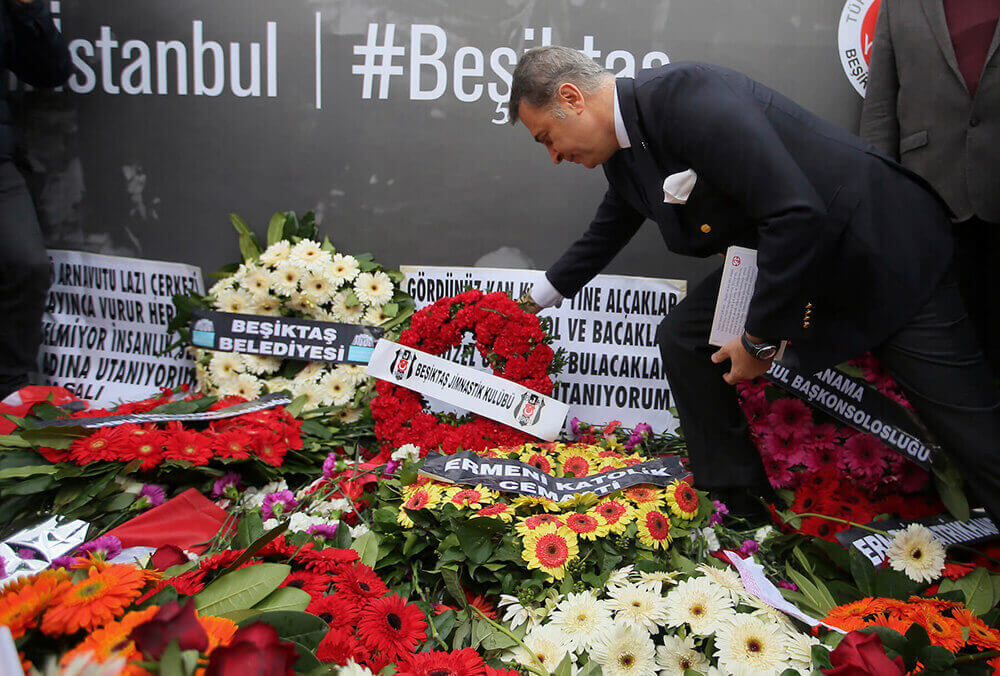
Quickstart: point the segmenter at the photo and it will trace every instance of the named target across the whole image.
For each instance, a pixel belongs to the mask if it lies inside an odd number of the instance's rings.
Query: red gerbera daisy
[[[357,626],[359,638],[362,644],[387,656],[402,657],[412,653],[417,646],[426,639],[426,623],[423,612],[416,605],[407,603],[405,599],[397,595],[373,599],[361,612]]]
[[[530,529],[533,529],[544,524],[564,525],[561,518],[550,514],[537,514],[527,517],[523,523]]]
[[[260,460],[275,467],[280,466],[290,447],[285,438],[281,435],[277,433],[263,432],[259,432],[254,435],[254,451]]]
[[[578,478],[588,476],[591,471],[590,463],[586,458],[581,455],[571,455],[566,458],[563,464],[563,471],[565,476]]]
[[[314,599],[320,598],[327,593],[330,581],[330,577],[327,575],[306,571],[296,571],[289,574],[280,586],[283,587],[292,587],[300,589],[306,592]]]
[[[347,630],[341,627],[336,627],[330,629],[318,646],[316,653],[317,659],[325,663],[331,663],[343,666],[352,660],[359,661],[362,657],[359,653],[360,646],[356,638]]]
[[[245,459],[250,457],[250,451],[254,450],[253,443],[253,437],[248,433],[242,430],[236,429],[223,432],[216,434],[213,440],[216,453],[222,457],[237,459]]]
[[[122,437],[119,431],[113,427],[104,427],[85,438],[74,441],[70,446],[70,456],[75,463],[82,465],[100,461],[107,461],[116,460],[122,448]]]
[[[483,676],[485,672],[485,666],[481,657],[472,648],[465,648],[460,650],[449,652],[436,651],[412,655],[404,659],[398,666],[397,676]]]
[[[313,598],[305,611],[311,614],[316,615],[332,626],[353,626],[357,620],[360,610],[360,606],[344,596],[336,595],[326,595]]]
[[[174,423],[168,423],[168,437],[164,445],[164,458],[187,461],[193,465],[198,466],[207,464],[213,456],[212,451],[206,437],[199,433],[186,430],[178,424],[171,429]]]
[[[163,433],[157,430],[147,430],[138,427],[125,437],[123,446],[122,459],[129,461],[137,459],[142,461],[140,470],[151,470],[159,464],[163,456],[163,448],[165,437]]]
[[[321,550],[304,550],[295,555],[295,559],[303,564],[306,569],[316,572],[329,573],[339,572],[345,565],[357,561],[359,557],[358,553],[352,549],[343,549],[329,548]]]
[[[546,456],[539,453],[535,453],[530,456],[526,462],[526,464],[530,465],[546,473],[551,473],[552,469],[551,463]]]
[[[333,582],[337,591],[350,599],[354,599],[359,605],[363,605],[369,600],[380,597],[388,592],[387,586],[371,568],[363,564],[357,563],[343,566],[340,571],[333,574]]]

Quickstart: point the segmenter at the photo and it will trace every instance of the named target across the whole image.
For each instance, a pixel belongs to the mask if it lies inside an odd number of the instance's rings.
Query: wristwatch
[[[759,360],[769,360],[774,358],[778,350],[778,345],[770,341],[765,340],[761,342],[757,343],[752,342],[745,332],[741,337],[741,342],[743,346],[752,357]]]

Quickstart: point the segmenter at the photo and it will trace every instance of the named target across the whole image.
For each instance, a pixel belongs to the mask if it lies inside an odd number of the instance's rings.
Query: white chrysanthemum
[[[523,639],[524,646],[531,652],[526,652],[523,647],[518,647],[514,652],[514,658],[519,664],[527,666],[537,666],[536,661],[549,670],[553,670],[563,659],[569,650],[569,645],[559,629],[551,625],[532,627]]]
[[[594,642],[592,649],[588,653],[592,659],[600,664],[603,676],[644,676],[655,673],[656,667],[655,645],[647,633],[636,627],[625,625],[618,625],[614,630]]]
[[[331,262],[331,256],[329,252],[321,248],[321,244],[312,240],[301,240],[290,249],[289,261],[301,267],[302,269],[311,271],[321,269],[324,264]]]
[[[633,573],[634,566],[631,564],[611,572],[605,584],[606,587],[616,587],[630,584],[630,577]]]
[[[612,588],[608,590],[609,597],[608,606],[615,614],[616,622],[640,627],[648,633],[656,633],[667,618],[667,608],[666,599],[661,595],[658,582],[654,589],[647,585],[638,586],[633,584],[628,584]]]
[[[353,527],[349,527],[349,531],[351,538],[355,540],[359,538],[370,531],[369,527],[363,522]]]
[[[247,274],[242,281],[241,287],[257,298],[268,295],[270,289],[271,279],[270,273],[266,270],[255,265]]]
[[[762,544],[771,534],[775,532],[773,527],[769,525],[765,525],[758,529],[754,534],[754,540]]]
[[[821,645],[819,639],[793,629],[786,633],[786,648],[789,662],[788,666],[804,674],[811,674],[813,667],[812,650],[813,646]]]
[[[262,382],[250,374],[243,373],[221,382],[218,387],[219,393],[225,396],[236,396],[251,400],[259,397],[262,389]]]
[[[325,519],[309,515],[303,512],[296,512],[289,517],[289,525],[288,530],[292,532],[298,532],[307,531],[309,527],[319,524],[326,523]]]
[[[392,452],[391,459],[395,461],[415,461],[419,460],[420,454],[420,448],[414,444],[405,444]]]
[[[254,297],[248,292],[240,289],[222,291],[216,298],[216,306],[221,312],[238,313],[247,313],[251,311],[255,305]]]
[[[249,487],[244,493],[242,497],[243,502],[250,508],[259,507],[263,504],[264,498],[269,494],[289,489],[284,479],[277,481],[272,481],[260,488]]]
[[[384,305],[375,305],[377,306],[372,306],[366,311],[362,320],[362,324],[370,326],[378,326],[388,321],[393,318],[385,313],[384,309]]]
[[[290,296],[298,291],[299,282],[303,275],[303,270],[291,262],[287,261],[280,264],[271,274],[271,289],[276,293],[283,296]]]
[[[208,370],[211,377],[217,384],[234,378],[238,375],[244,372],[244,364],[240,355],[235,353],[215,352],[209,361]]]
[[[359,272],[359,266],[358,262],[353,256],[347,255],[337,254],[333,255],[329,276],[339,285],[345,282],[353,281]]]
[[[279,369],[283,361],[278,358],[247,354],[243,354],[241,357],[245,371],[252,374],[259,375],[271,374]]]
[[[904,530],[896,534],[886,553],[889,564],[894,570],[902,572],[913,581],[929,583],[941,576],[945,563],[945,548],[929,529],[919,524],[911,524]]]
[[[750,615],[736,615],[725,631],[721,631],[716,635],[715,654],[720,669],[734,676],[766,676],[779,674],[787,668],[788,655],[786,634],[776,625]]]
[[[652,572],[648,572],[640,571],[639,576],[639,583],[659,583],[661,588],[663,583],[672,583],[679,573],[677,571],[667,572],[662,571]]]
[[[335,672],[336,676],[373,676],[373,673],[366,667],[359,665],[354,660],[350,660],[343,666],[335,667]]]
[[[343,406],[350,402],[354,395],[355,391],[352,374],[343,372],[339,367],[326,373],[320,380],[321,387],[326,391],[331,405],[338,406]]]
[[[659,676],[684,676],[688,670],[704,673],[709,666],[709,659],[697,650],[692,637],[688,636],[683,639],[673,635],[668,635],[663,639],[663,644],[657,647],[656,654],[656,663],[660,669]]]
[[[286,240],[280,240],[270,246],[260,255],[259,260],[266,265],[275,267],[289,260],[291,249],[291,244]]]
[[[735,612],[728,591],[714,584],[708,578],[694,578],[680,583],[666,595],[666,603],[668,608],[666,624],[675,627],[687,624],[696,635],[707,635],[716,632],[718,627],[731,619]]]
[[[360,273],[354,281],[354,291],[359,300],[366,304],[380,306],[388,302],[392,299],[394,289],[392,281],[386,273],[379,271],[372,273]]]
[[[363,317],[366,306],[360,302],[350,307],[347,306],[348,291],[342,291],[335,294],[332,300],[330,313],[337,318],[337,321],[348,323],[359,323]]]
[[[324,389],[319,383],[311,380],[299,381],[297,380],[292,382],[292,394],[295,399],[302,396],[306,397],[305,403],[302,409],[307,410],[327,405],[326,401],[328,398]]]
[[[708,579],[716,585],[723,588],[729,593],[731,600],[735,603],[747,596],[742,580],[738,573],[729,568],[722,569],[713,567],[707,564],[700,564],[697,569]]]
[[[342,424],[351,424],[361,419],[363,413],[361,408],[344,407],[338,410],[334,417]]]
[[[558,603],[549,617],[550,624],[559,628],[574,652],[581,652],[588,649],[594,641],[604,636],[613,629],[614,623],[606,602],[598,600],[592,592],[571,593]]]
[[[280,311],[281,305],[279,299],[268,294],[267,296],[254,297],[254,303],[250,310],[249,314],[253,314],[265,316],[280,316]]]
[[[328,303],[331,299],[337,288],[327,279],[319,275],[309,273],[301,281],[302,295],[309,299],[314,305],[322,305]]]

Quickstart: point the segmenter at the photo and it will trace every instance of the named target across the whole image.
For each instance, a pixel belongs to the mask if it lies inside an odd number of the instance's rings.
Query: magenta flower
[[[578,417],[573,417],[570,422],[571,430],[576,437],[580,435],[580,421]]]
[[[755,553],[759,550],[759,544],[755,540],[747,539],[741,545],[739,551],[740,555],[745,558]]]
[[[69,569],[76,562],[76,557],[72,556],[63,556],[52,559],[49,566],[50,569],[61,568]]]
[[[113,559],[121,553],[122,547],[120,540],[116,537],[111,535],[103,535],[79,546],[73,554],[79,557],[94,553],[103,553],[105,560],[109,560]]]
[[[33,560],[36,558],[36,554],[35,550],[28,548],[22,548],[17,551],[17,556],[23,560]]]
[[[328,539],[332,539],[334,537],[337,527],[337,523],[331,524],[315,524],[308,527],[307,533]]]
[[[385,475],[391,476],[395,474],[396,470],[400,467],[401,463],[398,461],[393,460],[389,460],[386,465],[385,472],[384,470]]]
[[[801,440],[806,438],[809,434],[813,423],[811,409],[801,400],[790,398],[782,398],[772,403],[770,412],[767,419],[776,435]]]
[[[269,494],[264,499],[262,505],[262,514],[265,519],[277,518],[285,512],[295,509],[298,505],[291,490],[285,490]]]
[[[841,463],[853,474],[860,478],[881,478],[887,466],[887,461],[890,456],[885,447],[878,439],[869,434],[856,434],[846,441],[844,445],[845,454]]]
[[[219,498],[223,496],[229,486],[237,486],[241,479],[240,474],[233,472],[229,472],[218,479],[214,482],[212,492],[211,494],[213,498]]]
[[[792,582],[783,580],[776,581],[776,586],[782,588],[788,589],[794,591],[798,591],[798,588],[796,584]]]
[[[148,499],[150,507],[156,507],[162,504],[166,501],[166,495],[164,489],[159,486],[152,484],[145,484],[141,489],[138,495],[140,498],[144,497]]]
[[[729,510],[725,504],[718,500],[713,500],[715,510],[710,518],[709,525],[713,526],[721,524],[724,516],[729,514]]]
[[[337,457],[335,453],[330,453],[324,461],[323,466],[323,476],[328,478],[334,475],[337,470]]]

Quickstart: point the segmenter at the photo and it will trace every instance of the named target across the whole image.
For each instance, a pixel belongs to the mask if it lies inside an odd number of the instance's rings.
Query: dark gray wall
[[[521,127],[492,123],[499,116],[486,85],[505,95],[507,85],[490,69],[490,53],[502,46],[520,50],[542,43],[542,27],[551,27],[551,42],[581,48],[590,34],[603,59],[611,50],[666,53],[672,61],[701,60],[734,67],[780,90],[844,128],[855,130],[860,100],[843,73],[835,44],[843,0],[414,0],[213,0],[62,1],[58,16],[79,57],[94,73],[94,89],[88,92],[85,74],[63,93],[24,93],[22,118],[31,180],[49,246],[196,263],[211,271],[238,254],[226,213],[237,212],[262,233],[270,214],[279,209],[318,210],[324,230],[340,249],[373,252],[382,262],[469,265],[503,247],[513,247],[537,267],[546,267],[585,227],[603,191],[603,174],[573,166],[555,167]],[[217,97],[193,94],[193,21],[203,21],[204,40],[240,44],[245,84],[250,42],[262,43],[261,97],[238,98],[230,90],[230,58],[226,55],[226,90]],[[699,280],[715,263],[670,255],[648,223],[608,272]],[[437,25],[446,33],[447,91],[434,100],[411,100],[411,25]],[[387,100],[378,99],[377,77],[369,100],[362,97],[363,78],[351,70],[365,61],[353,48],[367,41],[368,23],[378,23],[380,41],[389,22],[396,25],[395,43],[407,49],[395,62],[405,73],[391,77]],[[111,54],[109,84],[120,87],[123,69],[139,57],[143,46],[134,43],[128,60],[120,54],[127,40],[149,44],[152,95],[104,92],[100,38],[105,25],[119,45]],[[485,77],[467,79],[464,87],[485,86],[479,101],[459,102],[452,83],[455,51],[467,45],[484,52]],[[169,94],[158,94],[157,41],[181,40],[188,50],[188,95],[178,95],[174,61],[170,61]],[[277,96],[267,96],[267,22],[276,22]],[[316,12],[321,12],[322,110],[316,107]],[[433,66],[422,67],[419,85],[429,91],[437,79]],[[434,39],[423,39],[423,52],[433,52]],[[141,85],[141,70],[133,70],[131,83]],[[489,260],[517,260],[509,252]],[[534,29],[534,40],[525,40],[525,28]]]

